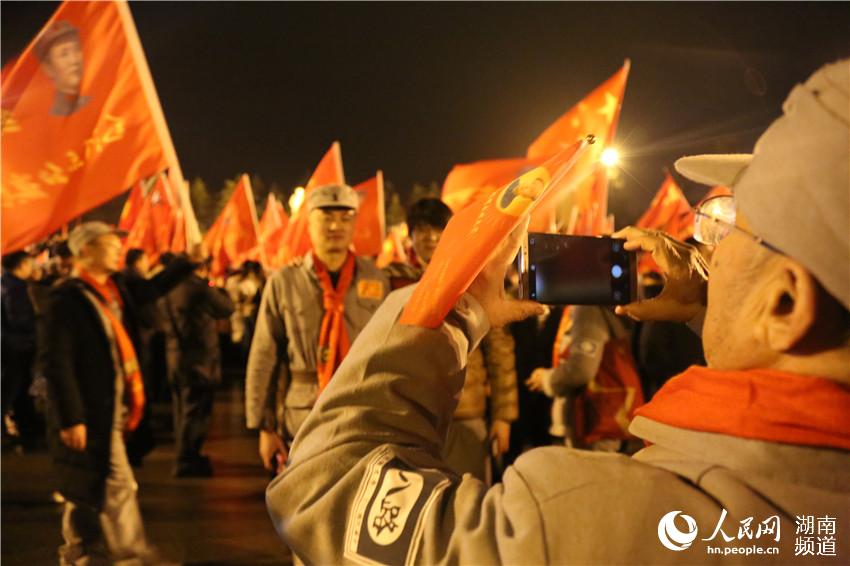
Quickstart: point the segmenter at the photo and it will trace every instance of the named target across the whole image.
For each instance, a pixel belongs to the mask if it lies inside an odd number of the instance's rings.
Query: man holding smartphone
[[[557,447],[529,450],[505,473],[503,483],[490,488],[468,476],[461,478],[447,468],[440,454],[469,355],[488,329],[542,312],[540,304],[505,300],[503,277],[521,242],[526,224],[510,235],[436,330],[398,324],[397,320],[411,293],[403,289],[387,299],[306,421],[293,446],[289,468],[270,485],[266,500],[276,528],[297,555],[309,563],[634,564],[729,562],[784,563],[809,561],[797,540],[811,516],[830,529],[820,550],[840,561],[850,555],[850,410],[850,181],[850,59],[825,66],[791,92],[781,115],[758,141],[753,156],[709,156],[678,162],[678,170],[694,179],[733,187],[736,197],[698,211],[697,239],[715,246],[708,282],[697,266],[697,250],[658,233],[629,228],[617,234],[627,239],[629,248],[649,251],[666,276],[665,290],[656,298],[619,309],[634,316],[696,322],[704,315],[703,340],[709,367],[693,366],[667,383],[639,412],[630,430],[649,444],[632,458]]]

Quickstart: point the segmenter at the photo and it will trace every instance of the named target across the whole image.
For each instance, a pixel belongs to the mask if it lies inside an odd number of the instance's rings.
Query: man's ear
[[[798,263],[788,258],[781,258],[773,268],[769,283],[763,291],[765,306],[763,313],[764,329],[768,347],[777,352],[786,352],[800,346],[811,330],[817,317],[817,302],[818,284],[810,274]]]

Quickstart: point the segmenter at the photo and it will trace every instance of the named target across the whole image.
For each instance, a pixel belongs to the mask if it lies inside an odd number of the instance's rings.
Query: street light
[[[305,197],[305,191],[303,187],[297,187],[289,199],[289,203],[292,217],[296,214],[302,205]]]
[[[603,165],[610,168],[615,166],[619,163],[620,159],[619,152],[615,149],[610,147],[603,150],[601,154],[600,159]]]

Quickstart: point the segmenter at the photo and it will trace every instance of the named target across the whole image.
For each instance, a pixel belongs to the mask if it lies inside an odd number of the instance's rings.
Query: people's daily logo
[[[693,517],[682,513],[679,509],[668,513],[662,517],[658,524],[658,537],[662,545],[673,551],[681,551],[689,548],[698,535],[698,529],[696,521]],[[681,523],[684,523],[685,530],[680,530],[676,523],[677,516],[681,518]]]

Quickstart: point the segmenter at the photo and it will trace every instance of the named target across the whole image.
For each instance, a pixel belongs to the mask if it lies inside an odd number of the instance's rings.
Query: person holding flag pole
[[[543,305],[505,299],[504,276],[524,238],[530,206],[519,210],[514,222],[498,215],[513,203],[512,194],[541,199],[534,185],[548,181],[544,171],[513,182],[485,203],[468,207],[452,218],[420,285],[391,294],[368,325],[296,436],[286,471],[272,482],[265,497],[273,523],[293,553],[308,563],[411,564],[541,564],[808,563],[794,536],[810,517],[827,517],[834,525],[850,525],[850,287],[850,190],[850,59],[824,66],[790,92],[780,117],[761,136],[752,155],[695,156],[677,161],[677,171],[700,183],[730,186],[734,194],[704,202],[696,212],[695,237],[715,247],[708,273],[697,249],[654,231],[627,228],[613,235],[627,240],[626,248],[649,251],[667,279],[660,296],[616,309],[638,318],[689,321],[701,330],[709,367],[694,366],[669,381],[638,412],[629,429],[648,445],[632,457],[552,447],[530,450],[505,472],[503,482],[490,488],[469,476],[457,477],[439,456],[470,353],[488,329],[543,312]],[[850,555],[850,538],[836,528],[829,550],[839,560]]]

